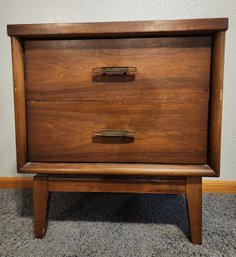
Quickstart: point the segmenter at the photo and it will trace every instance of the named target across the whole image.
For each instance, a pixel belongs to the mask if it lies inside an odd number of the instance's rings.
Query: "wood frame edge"
[[[19,37],[13,36],[11,37],[12,59],[12,66],[14,90],[14,103],[15,125],[16,148],[17,162],[17,170],[20,171],[22,166],[24,166],[27,162],[27,142],[26,127],[27,129],[26,120],[26,115],[25,92],[25,85],[24,62],[24,50],[23,41]]]
[[[163,20],[132,21],[117,21],[109,22],[110,24],[112,23],[113,30],[109,30],[105,27],[108,22],[93,22],[89,23],[85,22],[71,23],[52,23],[30,24],[7,24],[7,32],[8,36],[18,36],[22,37],[39,36],[70,36],[73,34],[82,35],[87,33],[87,35],[94,35],[98,33],[96,28],[99,27],[99,33],[108,34],[116,34],[120,32],[118,27],[122,25],[122,27],[130,27],[131,25],[131,30],[127,29],[124,33],[146,33],[150,32],[155,33],[163,33],[168,34],[174,32],[188,32],[192,33],[194,32],[198,33],[203,31],[207,31],[211,34],[217,31],[226,31],[228,28],[228,17],[223,17],[221,18],[209,18],[187,19]],[[88,32],[87,27],[92,26],[94,27],[92,31]],[[139,27],[141,23],[145,23],[145,28],[141,28]],[[32,30],[32,25],[37,28]],[[206,24],[202,24],[202,22],[206,22]],[[175,25],[177,22],[178,26]]]
[[[215,176],[220,177],[220,169],[221,147],[221,140],[222,118],[223,92],[224,68],[225,42],[225,31],[220,31],[215,33],[212,37],[212,50],[211,73],[211,78],[210,85],[211,89],[209,109],[209,117],[210,117],[208,125],[209,126],[208,131],[208,146],[207,163],[215,173]]]
[[[19,173],[32,174],[46,174],[69,175],[123,175],[146,176],[175,176],[180,177],[187,176],[216,177],[216,174],[209,165],[177,165],[179,169],[176,169],[175,164],[149,164],[145,167],[142,166],[143,164],[137,164],[137,169],[128,167],[131,164],[120,163],[116,163],[117,167],[109,168],[107,167],[109,163],[77,163],[77,167],[72,163],[70,164],[66,163],[66,168],[62,166],[65,163],[49,163],[33,162],[29,162],[20,168]],[[157,166],[154,168],[147,167],[150,165]],[[125,166],[120,168],[119,165]],[[148,168],[145,172],[142,171]],[[194,169],[197,167],[199,169]],[[138,167],[139,165],[142,167]],[[187,168],[188,169],[182,169]]]
[[[102,179],[96,178],[92,179],[88,178],[58,178],[48,177],[48,191],[53,192],[96,192],[119,193],[134,193],[157,194],[185,194],[185,178],[169,180],[161,179],[153,179],[149,180],[145,179],[135,179],[130,178],[126,179],[116,179],[112,178]]]

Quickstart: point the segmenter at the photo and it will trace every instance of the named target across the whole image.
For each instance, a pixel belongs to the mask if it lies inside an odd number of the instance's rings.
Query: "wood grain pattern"
[[[0,177],[0,189],[8,189],[12,188],[27,189],[32,189],[33,185],[32,181],[33,182],[31,177]]]
[[[185,180],[156,180],[148,179],[150,180],[144,179],[121,179],[117,178],[109,179],[94,179],[62,178],[49,178],[48,183],[48,190],[56,192],[94,192],[133,193],[152,193],[175,194],[180,194],[185,192]]]
[[[202,185],[203,194],[204,193],[215,193],[232,194],[236,194],[236,181],[232,180],[231,181],[219,180],[221,181],[215,180],[203,180]],[[19,188],[22,189],[29,189],[33,188],[33,181],[32,177],[19,177],[21,178],[15,177],[0,177],[0,189],[12,188],[13,189]],[[207,170],[206,170],[204,174],[205,176]],[[48,171],[49,173],[50,169],[50,167]],[[214,174],[212,170],[212,175]],[[200,168],[197,169],[200,171]],[[167,170],[170,171],[170,169]],[[204,173],[200,174],[203,175],[203,174]],[[183,173],[183,168],[182,171]],[[196,172],[195,175],[196,177]]]
[[[210,19],[106,23],[12,25],[8,25],[8,35],[12,35],[12,46],[14,85],[18,171],[28,173],[41,173],[45,176],[36,176],[33,181],[34,218],[36,238],[43,238],[45,233],[48,196],[48,191],[93,192],[178,193],[185,193],[187,200],[192,243],[201,244],[202,210],[202,176],[219,176],[220,162],[221,120],[224,49],[224,32],[228,26],[228,18]],[[102,66],[135,66],[138,70],[137,74],[122,76],[101,76],[92,74],[93,68]],[[135,140],[115,138],[94,137],[92,133],[103,129],[113,129],[134,130]],[[4,185],[17,186],[9,180],[5,180]]]
[[[187,177],[186,180],[186,197],[188,209],[190,230],[192,243],[197,244],[202,244],[202,178],[200,177]]]
[[[24,66],[24,60],[23,45],[20,39],[15,37],[11,37],[12,53],[13,76],[14,88],[14,97],[15,119],[15,126],[16,140],[17,162],[17,170],[19,171],[22,166],[27,162],[27,153],[26,124],[25,89]]]
[[[44,237],[46,230],[47,207],[48,201],[48,180],[47,176],[35,176],[33,182],[33,199],[34,219],[34,224],[35,238],[36,238],[40,239]]]
[[[179,101],[160,102],[139,105],[135,104],[114,103],[110,104],[101,102],[59,102],[61,101],[47,102],[45,101],[37,102],[32,101],[27,103],[28,130],[28,155],[29,161],[60,162],[127,162],[197,164],[206,164],[207,122],[207,110],[208,102],[204,101],[179,102]],[[95,141],[92,132],[104,129],[126,129],[135,131],[135,138],[134,142],[128,143],[112,138],[109,139],[101,137],[99,142]]]
[[[214,176],[214,172],[209,166],[205,165],[185,165],[163,164],[139,164],[117,163],[54,163],[32,162],[28,162],[21,170],[22,172],[27,173],[33,173],[56,174],[72,174],[101,175],[116,175],[149,176]]]
[[[204,180],[203,183],[203,192],[216,193],[234,194],[236,194],[236,182],[235,180],[229,181],[219,180],[221,181],[213,180]]]
[[[27,89],[27,100],[83,100],[135,102],[166,100],[177,100],[182,101],[188,99],[195,100],[199,99],[204,100],[208,100],[210,73],[211,41],[211,37],[182,37],[176,38],[144,38],[122,39],[72,40],[61,40],[25,41],[25,54]],[[136,66],[138,71],[136,74],[127,76],[106,76],[93,74],[93,68],[105,66]]]
[[[174,20],[145,21],[125,22],[112,22],[90,23],[78,23],[36,24],[7,25],[8,36],[37,37],[75,37],[93,37],[98,34],[101,36],[130,36],[135,35],[139,36],[144,35],[148,36],[153,34],[160,35],[186,34],[213,33],[220,30],[227,30],[228,26],[228,18],[215,18],[211,19],[196,19]]]
[[[210,98],[209,123],[209,136],[208,141],[209,139],[208,148],[208,163],[212,168],[215,172],[218,177],[220,174],[220,167],[221,145],[221,137],[222,115],[223,88],[224,61],[225,32],[219,32],[215,34],[213,42],[212,59],[211,83]]]

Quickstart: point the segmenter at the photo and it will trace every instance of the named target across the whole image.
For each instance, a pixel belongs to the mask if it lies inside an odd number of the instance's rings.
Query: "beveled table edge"
[[[49,174],[66,174],[89,175],[124,175],[147,176],[207,176],[211,177],[216,175],[214,171],[207,165],[202,165],[168,164],[158,164],[118,163],[57,163],[31,162],[27,162],[23,167],[18,170],[19,173],[26,173]]]
[[[102,35],[126,35],[155,33],[158,34],[180,33],[195,32],[210,32],[223,31],[227,30],[228,26],[228,18],[202,18],[200,19],[188,19],[166,20],[157,20],[135,21],[102,22],[80,23],[59,23],[25,24],[11,24],[7,25],[7,32],[9,36],[32,37],[39,36],[37,37],[53,36],[77,36]]]

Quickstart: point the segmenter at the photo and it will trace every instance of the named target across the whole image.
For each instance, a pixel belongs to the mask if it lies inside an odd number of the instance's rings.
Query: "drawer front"
[[[29,161],[61,162],[106,162],[161,163],[198,164],[206,164],[207,121],[207,110],[208,102],[204,100],[190,101],[161,101],[154,103],[144,103],[140,104],[128,103],[113,103],[77,101],[27,101],[28,143],[28,157]],[[94,136],[94,133],[103,129],[115,129],[130,130],[134,131],[134,139],[119,137],[114,137]]]
[[[112,39],[58,40],[25,41],[26,94],[28,100],[64,100],[115,101],[144,102],[168,100],[208,100],[210,69],[211,47],[211,37],[171,37],[169,38],[134,38]],[[136,67],[138,72],[127,75],[106,76],[93,73],[93,68],[106,66],[121,66]]]

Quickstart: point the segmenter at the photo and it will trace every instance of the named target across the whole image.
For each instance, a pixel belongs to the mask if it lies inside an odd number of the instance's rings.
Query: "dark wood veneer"
[[[206,37],[139,38],[121,39],[73,40],[61,40],[25,41],[26,92],[27,100],[80,100],[112,102],[116,101],[127,102],[173,101],[196,100],[208,100],[210,73],[211,43],[211,37]],[[136,66],[137,72],[128,76],[101,76],[93,73],[93,68],[102,66]]]
[[[157,163],[206,164],[207,136],[207,113],[208,101],[168,101],[152,103],[131,103],[116,103],[77,101],[69,102],[51,101],[32,101],[27,103],[28,131],[28,161],[59,162],[106,162]],[[135,130],[134,141],[124,141],[123,138],[100,138],[97,142],[93,136],[93,132],[102,128],[111,129],[116,129],[114,128]]]

